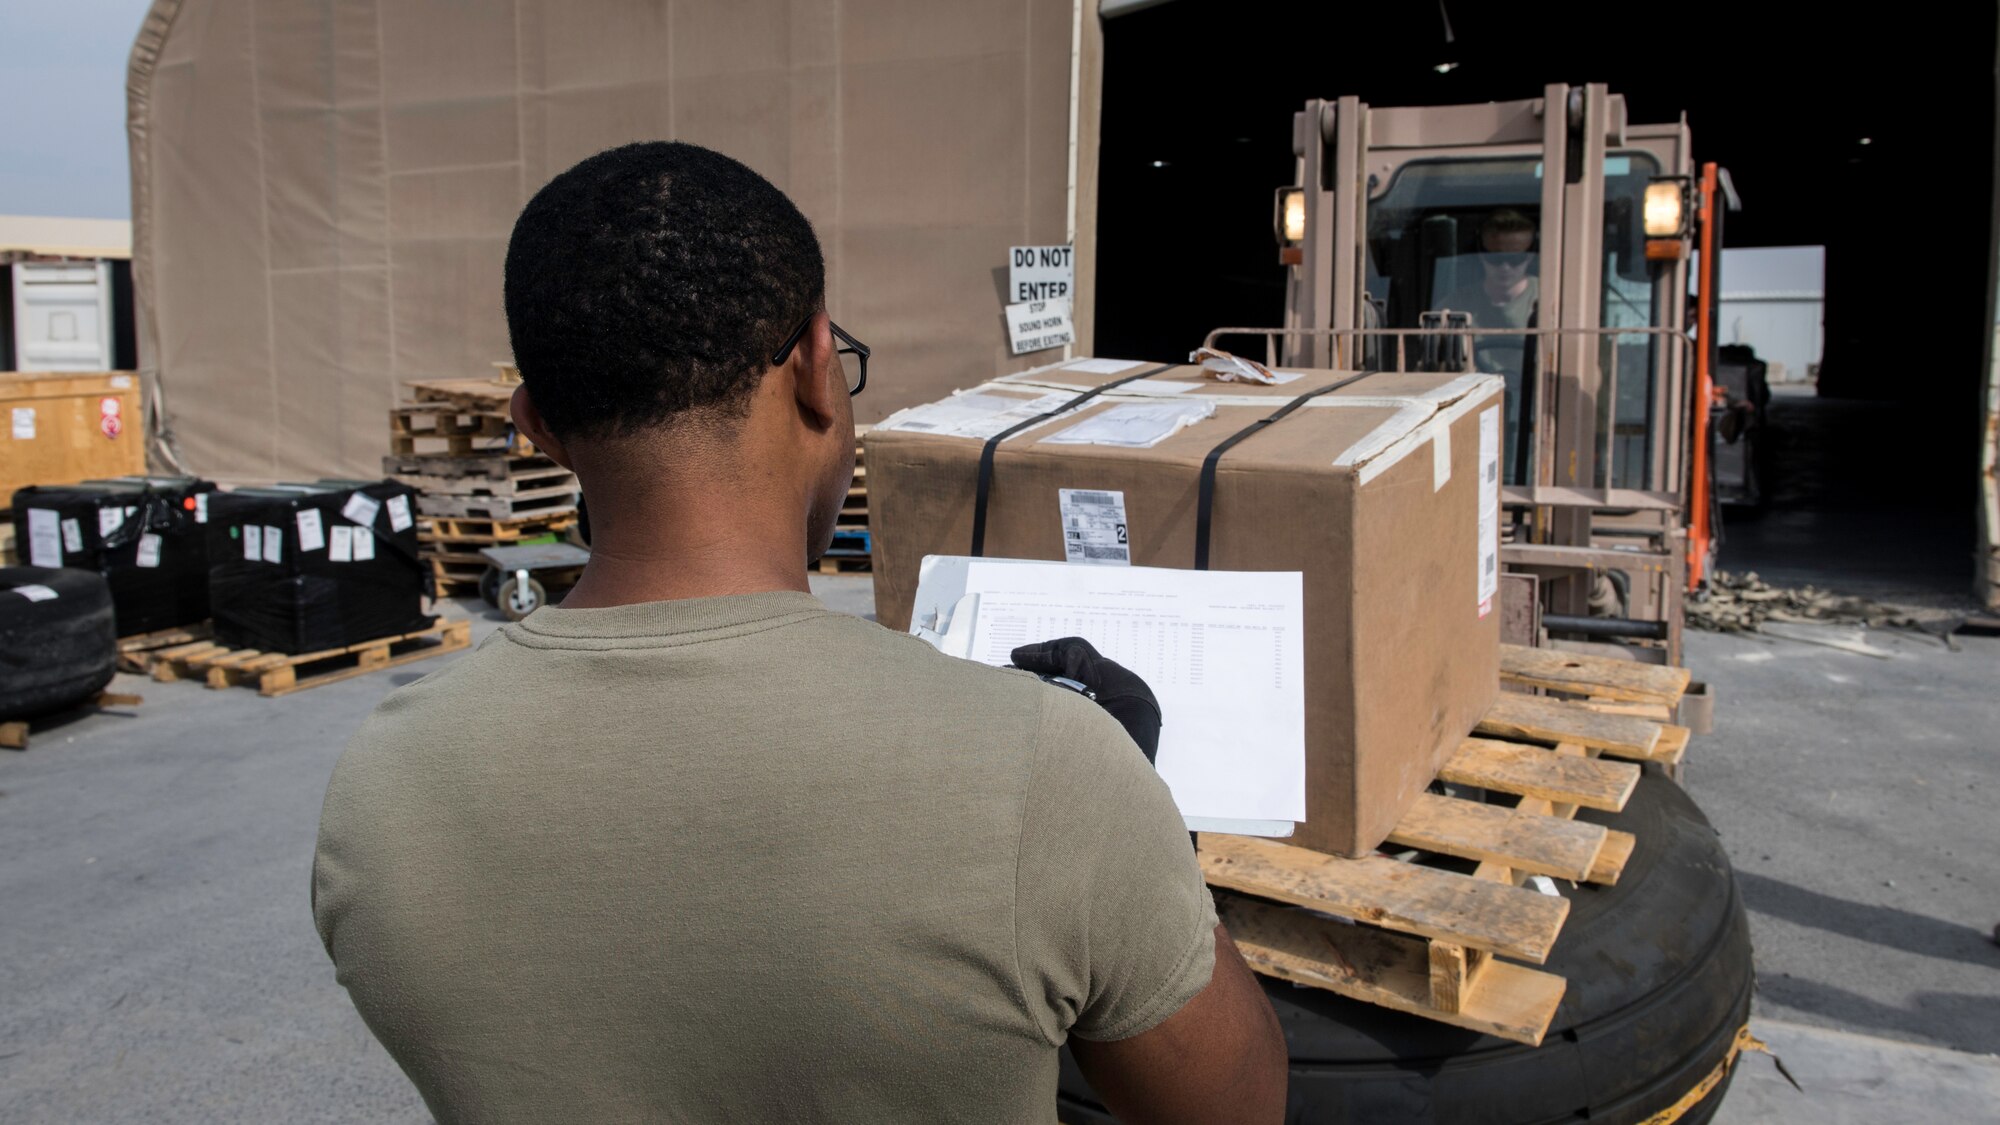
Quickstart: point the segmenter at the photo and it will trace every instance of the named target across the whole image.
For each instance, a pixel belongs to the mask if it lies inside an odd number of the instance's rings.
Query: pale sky
[[[0,0],[0,103],[7,111],[0,114],[0,213],[122,219],[131,217],[125,125],[125,76],[131,46],[150,0]]]

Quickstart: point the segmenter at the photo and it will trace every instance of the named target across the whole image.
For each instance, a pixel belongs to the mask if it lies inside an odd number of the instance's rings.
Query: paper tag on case
[[[208,520],[208,493],[204,492],[194,493],[196,519],[198,523],[205,524]]]
[[[61,525],[63,542],[65,550],[72,553],[80,553],[83,549],[83,542],[80,524],[77,519],[72,518],[63,520]]]
[[[372,527],[381,507],[380,502],[360,492],[353,493],[341,510],[344,517],[363,527]]]
[[[297,528],[300,552],[304,553],[318,550],[325,546],[325,538],[321,512],[317,509],[309,508],[296,512],[295,523]]]
[[[375,535],[370,531],[355,528],[352,534],[353,543],[352,545],[353,561],[359,562],[373,560],[376,554],[375,547]]]
[[[124,511],[117,507],[99,508],[97,515],[100,539],[107,538],[122,526],[126,517]]]
[[[158,568],[161,560],[162,540],[159,535],[149,533],[141,536],[138,543],[135,562],[139,568]]]
[[[405,494],[399,494],[388,499],[386,503],[391,531],[400,532],[411,527],[414,523],[409,496]]]
[[[254,525],[246,525],[241,529],[243,534],[243,553],[245,560],[254,562],[261,561],[262,556],[261,543],[261,527]]]
[[[32,602],[37,602],[56,599],[58,595],[56,591],[44,585],[34,584],[13,587],[13,592]]]
[[[348,525],[338,524],[329,529],[328,557],[330,562],[352,562],[353,552],[353,539],[356,529]]]
[[[35,407],[12,407],[11,417],[12,427],[12,437],[16,440],[34,440],[37,435]]]
[[[53,509],[42,509],[30,508],[27,512],[29,564],[37,567],[58,568],[62,566],[63,554],[59,512]]]
[[[282,561],[282,528],[266,525],[263,528],[263,560],[268,563],[277,564]]]

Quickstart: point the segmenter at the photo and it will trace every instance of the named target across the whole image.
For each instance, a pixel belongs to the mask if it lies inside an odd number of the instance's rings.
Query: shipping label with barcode
[[[1492,611],[1499,577],[1500,419],[1498,406],[1481,411],[1479,420],[1480,478],[1477,494],[1477,534],[1478,572],[1477,585],[1479,616],[1483,618]]]
[[[1130,565],[1129,535],[1124,496],[1120,491],[1059,489],[1059,501],[1066,558],[1068,562],[1113,565]]]

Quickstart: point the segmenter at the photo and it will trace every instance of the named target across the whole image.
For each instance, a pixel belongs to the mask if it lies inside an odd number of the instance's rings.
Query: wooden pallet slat
[[[1502,681],[1553,690],[1592,695],[1611,700],[1673,705],[1679,701],[1691,678],[1687,668],[1647,664],[1559,650],[1502,644],[1500,665]]]
[[[1607,830],[1602,826],[1557,819],[1476,802],[1426,793],[1405,814],[1387,839],[1394,844],[1477,861],[1494,860],[1527,872],[1571,879],[1585,879],[1606,842]]]
[[[1448,782],[1607,811],[1620,811],[1636,787],[1641,771],[1635,764],[1556,754],[1538,747],[1481,738],[1468,738],[1440,770],[1438,776]]]
[[[1643,758],[1650,757],[1658,744],[1661,725],[1628,716],[1602,714],[1582,704],[1502,691],[1476,726],[1476,734],[1554,743],[1572,742],[1583,746]]]
[[[1545,960],[1567,913],[1568,901],[1382,857],[1345,859],[1257,838],[1203,833],[1198,844],[1202,868],[1210,884],[1425,937],[1431,937],[1540,963]]]
[[[1488,959],[1448,1011],[1433,1003],[1431,953],[1425,942],[1376,929],[1326,920],[1299,911],[1228,896],[1217,911],[1246,960],[1256,972],[1460,1027],[1538,1046],[1566,989],[1566,981],[1556,974]]]
[[[201,677],[212,690],[242,685],[255,686],[265,696],[275,696],[339,681],[377,670],[464,649],[470,645],[470,621],[437,619],[424,629],[301,654],[268,653],[252,649],[232,649],[213,643],[190,644],[158,652],[152,670],[155,679],[164,682]]]

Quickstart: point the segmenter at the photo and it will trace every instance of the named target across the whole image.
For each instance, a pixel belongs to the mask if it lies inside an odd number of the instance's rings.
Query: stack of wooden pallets
[[[475,593],[487,565],[478,552],[485,547],[528,543],[563,535],[576,524],[578,491],[575,476],[542,454],[512,427],[508,403],[519,380],[510,367],[500,365],[498,378],[421,380],[409,383],[413,400],[392,410],[390,417],[393,453],[384,459],[384,474],[417,489],[422,551],[440,596]]]
[[[831,547],[818,563],[818,572],[826,574],[870,571],[872,561],[872,533],[869,526],[865,453],[861,444],[857,442],[855,475],[838,518]],[[868,426],[859,426],[857,436],[867,430]]]
[[[1551,893],[1553,879],[1602,884],[1617,883],[1637,840],[1629,833],[1572,819],[1579,808],[1620,811],[1638,783],[1643,761],[1679,768],[1689,730],[1666,721],[1688,685],[1688,671],[1503,645],[1501,680],[1517,687],[1560,693],[1568,698],[1504,691],[1438,776],[1443,792],[1425,793],[1402,819],[1386,844],[1398,854],[1345,859],[1259,838],[1202,834],[1198,845],[1205,877],[1218,892],[1218,912],[1252,968],[1259,973],[1523,1043],[1540,1044],[1567,986],[1564,978],[1529,966],[1546,961],[1568,915],[1569,900]]]

